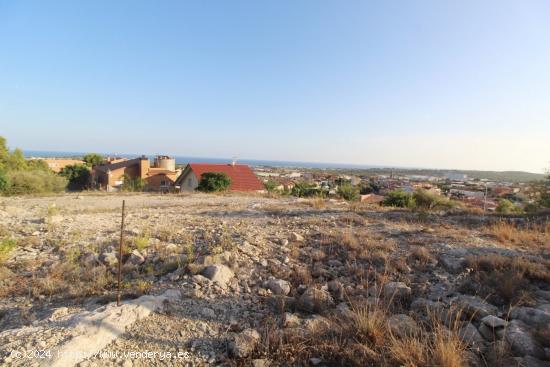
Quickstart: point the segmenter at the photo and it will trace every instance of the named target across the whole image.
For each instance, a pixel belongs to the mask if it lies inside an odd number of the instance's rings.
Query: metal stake
[[[117,307],[120,306],[121,288],[121,280],[122,258],[123,242],[124,238],[123,236],[124,230],[125,208],[125,200],[123,200],[122,203],[122,214],[121,227],[120,238],[119,249],[118,270],[118,280],[117,301]]]

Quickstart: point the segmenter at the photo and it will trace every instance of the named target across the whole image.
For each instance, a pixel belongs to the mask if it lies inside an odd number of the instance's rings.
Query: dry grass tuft
[[[426,247],[420,246],[416,246],[411,252],[410,258],[420,265],[424,266],[428,264],[432,261],[432,256],[430,252]]]
[[[311,206],[313,208],[318,210],[322,210],[326,208],[326,201],[325,199],[320,197],[316,197],[307,201],[307,204]]]
[[[440,325],[434,330],[434,340],[431,353],[432,357],[431,365],[447,367],[461,367],[466,365],[466,362],[464,354],[466,347],[456,332],[449,332],[449,330]]]
[[[477,257],[468,257],[466,260],[466,266],[472,270],[468,278],[462,283],[461,288],[462,291],[473,294],[479,294],[487,298],[494,303],[506,306],[514,305],[527,304],[531,302],[530,290],[533,288],[532,283],[540,282],[545,283],[550,282],[550,263],[547,259],[536,262],[524,258],[514,257],[515,258],[494,254]]]
[[[422,366],[462,367],[467,365],[465,356],[466,346],[461,340],[456,327],[447,328],[442,322],[434,320],[433,324],[419,323],[420,332],[399,336],[393,335],[388,325],[388,319],[391,315],[383,304],[375,304],[367,305],[363,303],[343,314],[330,316],[322,323],[323,327],[307,330],[296,328],[279,329],[275,320],[266,320],[263,342],[250,358],[269,358],[273,366],[300,365],[310,365],[310,357],[321,358],[325,364],[337,366],[405,366],[409,367]],[[246,360],[233,361],[235,365],[248,365]]]
[[[533,225],[529,227],[521,227],[511,223],[503,221],[501,221],[488,228],[487,234],[493,237],[503,244],[532,248],[550,248],[550,221],[543,225]]]

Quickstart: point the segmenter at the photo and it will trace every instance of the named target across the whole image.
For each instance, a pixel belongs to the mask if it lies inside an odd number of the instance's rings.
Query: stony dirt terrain
[[[0,364],[10,366],[130,366],[171,365],[175,366],[240,365],[266,366],[291,365],[335,366],[339,365],[548,366],[550,361],[550,248],[548,232],[495,223],[494,219],[461,213],[418,213],[364,206],[333,200],[307,200],[237,195],[66,194],[56,197],[0,198],[0,240],[16,240],[16,246],[0,258]],[[120,209],[123,198],[127,207],[125,238],[123,307],[113,306],[116,284],[117,249],[120,232]]]

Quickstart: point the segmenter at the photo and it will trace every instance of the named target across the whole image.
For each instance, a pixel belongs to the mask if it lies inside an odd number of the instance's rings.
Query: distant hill
[[[341,173],[344,171],[351,174],[371,176],[378,175],[389,175],[393,172],[394,175],[418,175],[427,176],[444,177],[449,174],[466,175],[472,179],[485,179],[493,181],[506,182],[528,182],[532,181],[543,180],[546,175],[520,171],[488,171],[466,170],[451,170],[429,169],[386,168],[370,168],[368,169],[353,169],[333,170]]]

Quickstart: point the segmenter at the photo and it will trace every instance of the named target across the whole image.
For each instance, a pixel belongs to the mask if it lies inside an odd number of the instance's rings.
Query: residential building
[[[120,189],[124,182],[124,177],[137,178],[144,180],[146,184],[146,189],[154,191],[169,191],[173,189],[176,180],[180,171],[175,169],[175,159],[165,156],[156,156],[152,167],[150,164],[149,158],[145,156],[133,159],[113,158],[108,159],[105,164],[94,166],[92,173],[92,182],[99,188],[108,191],[116,191]]]
[[[189,163],[174,184],[179,187],[180,191],[194,191],[198,186],[201,178],[204,173],[225,173],[231,180],[229,190],[234,191],[256,191],[260,192],[265,190],[263,183],[258,179],[250,167],[246,165],[240,165],[233,162],[232,164],[211,164]]]

